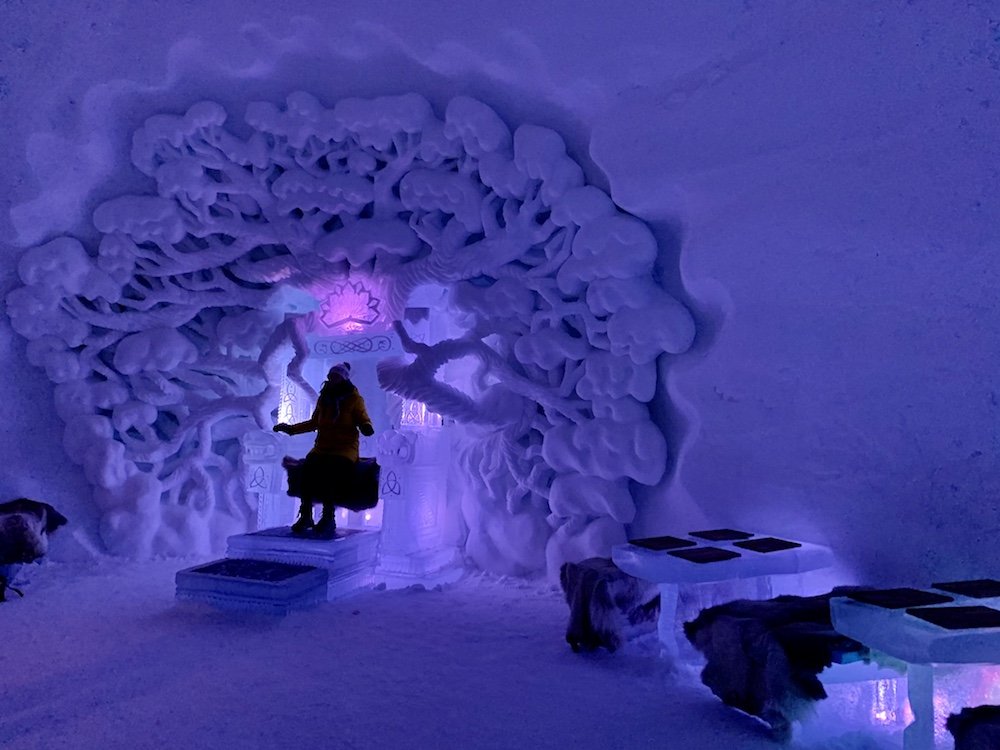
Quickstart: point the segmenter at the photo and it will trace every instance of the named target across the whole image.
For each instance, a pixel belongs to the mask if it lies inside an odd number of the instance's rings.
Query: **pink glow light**
[[[385,313],[385,289],[378,279],[357,275],[351,277],[326,281],[313,285],[309,291],[319,303],[319,310],[307,315],[307,327],[310,331],[318,329],[333,334],[356,333],[387,329],[388,325]]]

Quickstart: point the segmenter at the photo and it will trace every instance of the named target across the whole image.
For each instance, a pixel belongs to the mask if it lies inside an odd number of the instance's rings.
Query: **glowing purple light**
[[[382,309],[384,292],[374,279],[363,278],[337,280],[312,289],[312,293],[320,303],[320,310],[314,314],[314,321],[327,330],[345,333],[369,330],[374,326],[383,327],[385,323]]]

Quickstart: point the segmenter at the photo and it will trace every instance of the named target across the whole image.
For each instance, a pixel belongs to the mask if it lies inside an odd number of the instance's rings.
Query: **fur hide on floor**
[[[990,705],[984,705],[975,707],[963,708],[960,713],[949,715],[945,726],[955,739],[955,750],[997,750],[1000,746],[1000,706]]]
[[[631,630],[654,630],[659,610],[659,598],[656,586],[621,571],[611,560],[603,558],[591,558],[578,563],[565,563],[560,570],[560,583],[571,612],[565,638],[574,651],[591,650],[601,647],[613,652],[622,644],[625,633]]]
[[[0,602],[5,601],[5,594],[9,583],[7,575],[3,574],[3,568],[32,562],[44,556],[48,550],[48,536],[61,526],[67,523],[67,519],[49,504],[24,498],[14,500],[0,504]]]
[[[738,600],[706,609],[694,620],[683,624],[687,639],[708,659],[701,680],[725,703],[760,718],[770,725],[775,740],[790,741],[793,721],[802,717],[812,703],[827,696],[817,675],[831,664],[836,652],[865,651],[860,644],[837,633],[832,626],[829,607],[831,597],[845,595],[849,589],[836,589],[831,593],[814,597],[784,596],[762,601]]]

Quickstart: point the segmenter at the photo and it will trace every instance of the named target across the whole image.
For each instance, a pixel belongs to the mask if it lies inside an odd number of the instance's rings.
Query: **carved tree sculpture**
[[[92,218],[102,237],[96,249],[64,236],[25,252],[17,267],[23,284],[6,298],[12,325],[29,340],[28,357],[54,381],[56,408],[66,424],[64,447],[93,485],[104,541],[111,552],[139,557],[209,551],[254,518],[239,484],[238,439],[248,430],[269,428],[280,385],[280,348],[290,342],[296,353],[290,372],[309,391],[299,372],[306,351],[294,319],[309,307],[300,290],[339,267],[387,278],[390,313],[397,321],[411,291],[425,282],[450,285],[452,310],[468,325],[464,337],[431,345],[414,342],[396,325],[412,362],[385,361],[378,370],[384,388],[478,429],[478,438],[460,456],[470,486],[462,506],[469,532],[466,551],[484,567],[522,573],[607,551],[636,513],[628,483],[656,484],[664,471],[667,446],[646,407],[656,391],[656,356],[686,351],[695,333],[689,311],[652,281],[656,242],[645,224],[618,211],[605,193],[588,185],[555,131],[525,124],[512,133],[491,108],[468,97],[453,98],[441,122],[420,95],[341,100],[329,110],[307,93],[294,93],[283,108],[265,102],[248,105],[244,140],[226,129],[226,111],[214,102],[196,103],[183,116],[155,115],[133,135],[132,162],[156,183],[155,194],[122,196],[99,205]],[[466,394],[436,379],[436,372],[450,360],[472,357],[479,363],[479,389]]]

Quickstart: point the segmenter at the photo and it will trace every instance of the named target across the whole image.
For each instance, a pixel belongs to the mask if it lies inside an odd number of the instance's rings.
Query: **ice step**
[[[181,600],[205,602],[221,608],[283,615],[294,609],[301,609],[327,600],[328,571],[319,567],[249,559],[223,559],[178,571],[176,575],[176,597]]]
[[[327,600],[333,600],[375,583],[375,568],[378,558],[379,532],[347,529],[338,529],[335,539],[329,540],[293,535],[288,526],[268,529],[229,537],[227,552],[229,558],[250,559],[318,567],[328,573]]]

